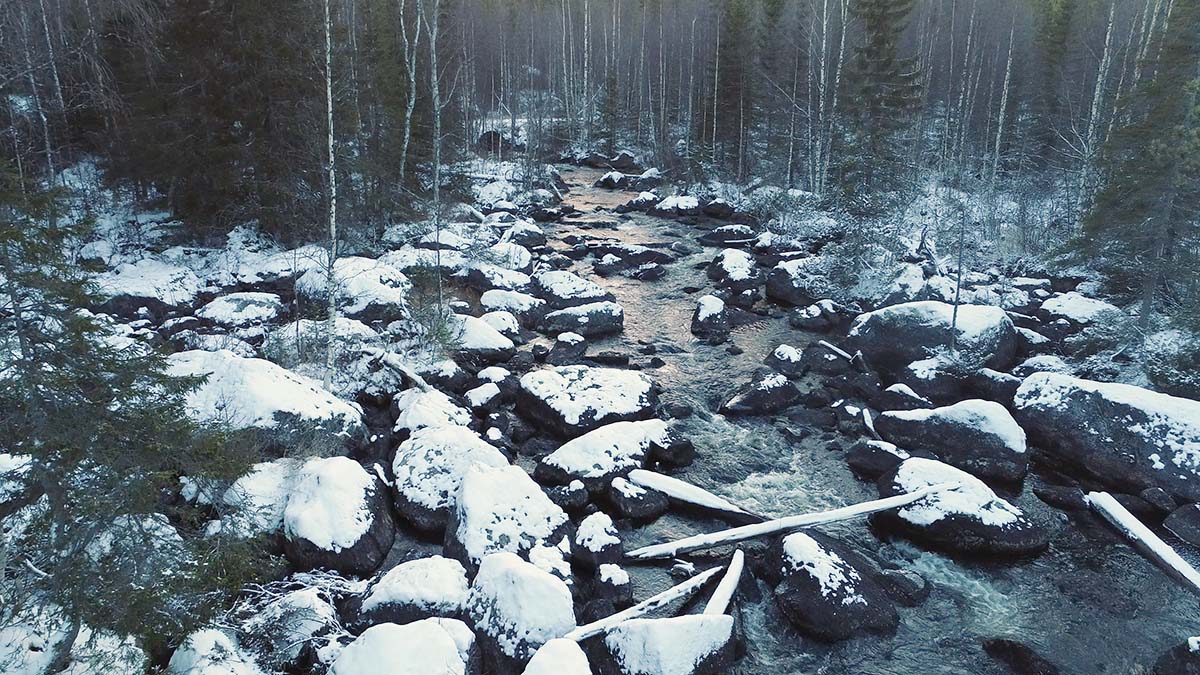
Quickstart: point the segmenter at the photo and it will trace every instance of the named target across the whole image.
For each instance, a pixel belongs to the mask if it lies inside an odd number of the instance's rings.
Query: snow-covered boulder
[[[745,247],[755,242],[757,236],[755,231],[747,225],[741,224],[731,224],[717,227],[705,233],[698,238],[699,243],[705,246],[716,247]]]
[[[619,421],[597,428],[565,443],[541,460],[534,474],[540,481],[564,485],[578,479],[595,492],[615,476],[624,474],[633,469],[645,467],[651,460],[672,458],[681,453],[672,451],[675,446],[691,443],[671,432],[666,422],[658,419],[637,421]]]
[[[614,296],[593,282],[584,279],[570,272],[558,270],[538,272],[533,278],[536,294],[546,302],[549,308],[555,310],[593,303],[614,300]]]
[[[446,394],[436,389],[424,389],[415,387],[406,390],[397,395],[393,402],[396,412],[396,420],[393,431],[406,437],[421,429],[451,426],[468,426],[472,419],[470,412],[452,401]]]
[[[316,380],[294,373],[266,360],[241,357],[225,350],[213,352],[196,350],[172,354],[167,360],[169,373],[176,376],[207,377],[205,382],[187,394],[185,400],[189,416],[200,424],[215,424],[227,431],[249,432],[257,441],[274,448],[291,448],[310,446],[339,449],[358,442],[364,434],[361,408],[356,404],[342,400],[324,390]]]
[[[944,462],[982,478],[1013,482],[1023,478],[1028,468],[1025,433],[1005,407],[996,402],[973,399],[934,409],[884,411],[875,421],[875,427],[883,438],[905,449],[923,449],[933,453]]]
[[[1065,319],[1075,325],[1079,326],[1088,325],[1107,316],[1121,316],[1121,310],[1112,304],[1083,295],[1075,291],[1057,294],[1043,302],[1040,307],[1041,313],[1051,320],[1058,319]]]
[[[683,195],[668,197],[660,201],[650,209],[650,214],[668,218],[682,216],[688,216],[699,215],[700,211],[700,205],[699,201],[696,197]]]
[[[542,331],[552,334],[571,331],[587,337],[606,335],[621,332],[624,327],[624,310],[619,304],[609,301],[602,301],[561,309],[546,314],[542,321]]]
[[[383,623],[370,627],[342,650],[328,671],[330,675],[377,675],[385,672],[389,675],[464,675],[466,667],[454,638],[437,620],[423,620],[408,624]]]
[[[191,307],[204,289],[203,281],[188,268],[154,258],[146,258],[134,263],[123,263],[110,272],[101,274],[95,279],[98,292],[107,298],[102,307],[103,311],[125,317],[135,317],[143,307],[160,317],[172,311]]]
[[[279,531],[283,522],[283,513],[302,461],[295,458],[282,458],[255,464],[248,473],[234,481],[222,496],[222,500],[229,512],[219,523],[223,534],[250,538],[262,534],[272,534]]]
[[[789,315],[789,324],[793,327],[811,331],[827,331],[843,325],[860,312],[857,306],[846,306],[829,299],[822,299],[806,307],[794,309]]]
[[[791,305],[806,306],[831,296],[835,290],[828,276],[830,265],[828,259],[819,257],[795,258],[780,262],[768,273],[766,281],[766,297]]]
[[[623,555],[623,549],[621,540],[610,516],[599,511],[588,516],[580,523],[572,543],[572,556],[574,560],[594,570],[603,564],[614,564],[620,561]]]
[[[465,266],[461,274],[465,277],[465,283],[475,289],[482,292],[493,290],[504,290],[518,292],[528,292],[532,286],[532,280],[526,273],[498,265],[485,262],[476,262]]]
[[[1020,378],[1025,378],[1039,372],[1049,372],[1067,375],[1072,375],[1075,369],[1063,359],[1055,355],[1045,354],[1030,357],[1013,367],[1012,374]]]
[[[448,322],[449,336],[456,354],[461,358],[480,363],[495,363],[507,361],[515,352],[514,342],[483,320],[474,316],[454,314]]]
[[[967,473],[937,460],[913,457],[903,461],[900,465],[880,478],[878,484],[881,497],[893,496],[943,484],[958,484],[955,488],[931,494],[907,506],[874,514],[871,518],[872,523],[884,530],[898,533],[934,548],[960,553],[1014,555],[1039,553],[1048,546],[1048,536],[1042,527],[1032,522],[1019,508],[1000,498],[982,481]]]
[[[536,651],[551,640],[561,637],[576,627],[571,590],[562,580],[511,553],[499,552],[487,556],[480,564],[467,600],[467,612],[476,628],[478,645],[485,655],[509,667],[508,671],[519,672],[520,665],[529,661]]]
[[[526,555],[531,549],[542,545],[557,546],[567,531],[568,519],[562,509],[552,501],[522,468],[513,465],[493,466],[476,463],[467,467],[460,483],[450,521],[446,529],[446,553],[472,567],[477,566],[484,557],[501,550]]]
[[[593,675],[586,655],[576,641],[563,638],[556,638],[547,642],[536,651],[521,675]]]
[[[519,342],[521,339],[521,326],[517,317],[510,312],[506,311],[491,311],[481,315],[479,319],[513,342]]]
[[[576,364],[583,359],[586,353],[588,344],[585,337],[575,332],[568,331],[557,334],[553,345],[545,358],[545,362],[555,366]]]
[[[949,350],[953,324],[960,359],[973,363],[978,367],[986,367],[1002,370],[1011,364],[1016,352],[1017,342],[1015,325],[1001,308],[970,305],[958,306],[956,325],[954,305],[935,301],[924,301],[895,305],[861,315],[852,323],[848,336],[851,351],[859,349],[875,369],[894,374],[912,362],[932,357]]]
[[[692,317],[690,330],[693,334],[711,344],[718,344],[725,341],[729,337],[731,330],[731,321],[724,301],[714,295],[705,295],[698,300],[697,307]]]
[[[258,662],[274,671],[284,669],[298,661],[305,644],[317,636],[329,632],[341,625],[337,611],[323,592],[315,587],[304,587],[287,593],[269,602],[240,625],[244,644],[256,654]]]
[[[764,359],[764,363],[776,371],[788,377],[793,378],[801,377],[807,371],[808,361],[801,350],[786,344],[780,344]]]
[[[501,236],[501,242],[509,242],[520,245],[527,248],[533,248],[545,245],[547,240],[543,230],[535,224],[525,221],[518,221],[510,226]]]
[[[370,583],[364,594],[353,603],[354,624],[364,627],[382,623],[404,624],[432,617],[454,618],[462,614],[469,590],[466,570],[458,561],[435,555],[401,563]]]
[[[386,491],[376,478],[357,462],[346,457],[312,458],[299,469],[294,490],[289,497],[283,516],[286,555],[293,564],[300,569],[327,568],[347,574],[366,575],[377,569],[390,549],[394,539],[395,531]]]
[[[407,277],[398,269],[381,261],[362,257],[346,257],[335,260],[332,271],[332,284],[340,312],[346,316],[366,322],[396,320],[408,317],[407,298],[412,286]],[[316,307],[326,307],[331,279],[329,267],[324,265],[307,270],[296,280],[295,290],[301,301]]]
[[[284,307],[281,299],[277,294],[258,292],[240,292],[219,297],[200,308],[196,313],[197,317],[210,321],[214,324],[229,329],[240,329],[244,331],[255,328],[274,321],[283,313]]]
[[[523,327],[533,329],[539,324],[546,311],[546,302],[531,295],[515,291],[493,289],[483,293],[480,298],[480,305],[486,313],[502,311],[508,312],[515,316]]]
[[[724,249],[712,260],[707,269],[707,276],[719,286],[736,293],[759,288],[763,282],[763,275],[752,255],[740,249]]]
[[[1097,382],[1055,373],[1038,373],[1025,378],[1014,399],[1014,414],[1037,446],[1082,469],[1089,477],[1123,491],[1136,493],[1147,487],[1160,487],[1184,502],[1200,502],[1200,401],[1175,397],[1130,385]]]
[[[921,267],[911,263],[904,263],[890,285],[885,289],[874,304],[878,308],[927,299],[925,275]]]
[[[724,403],[721,407],[722,414],[731,415],[759,415],[775,413],[796,403],[800,397],[800,390],[786,375],[763,369],[762,372],[757,373],[749,384]]]
[[[167,666],[167,674],[172,675],[267,675],[227,632],[215,629],[204,629],[191,634],[174,652]]]
[[[770,573],[779,575],[780,581],[773,593],[775,603],[792,624],[805,634],[823,641],[842,640],[865,633],[885,633],[895,630],[900,620],[894,605],[874,579],[870,567],[859,555],[832,539],[816,532],[799,532],[783,537],[773,554],[777,568]]]
[[[727,672],[734,659],[734,621],[732,616],[725,614],[690,614],[669,618],[637,618],[620,623],[604,636],[603,643],[611,670],[600,670],[625,675],[716,675]]]
[[[397,510],[409,522],[419,529],[429,532],[441,532],[449,519],[463,477],[469,467],[478,464],[497,467],[509,465],[505,455],[465,426],[452,425],[423,428],[413,432],[397,449],[393,461],[394,493]]]
[[[620,518],[626,518],[639,522],[647,522],[656,519],[667,511],[669,507],[669,501],[666,495],[661,492],[643,487],[630,481],[623,477],[619,476],[611,481],[607,495],[607,499],[614,509],[616,514]]]
[[[646,419],[652,416],[658,402],[658,395],[652,382],[643,374],[632,371],[576,365],[544,368],[527,373],[520,380],[520,388],[517,393],[517,410],[531,420],[562,438],[573,438],[603,425],[619,421]]]

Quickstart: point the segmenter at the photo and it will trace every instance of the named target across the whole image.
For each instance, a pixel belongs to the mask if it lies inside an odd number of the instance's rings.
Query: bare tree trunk
[[[338,253],[337,206],[337,188],[334,117],[332,61],[332,37],[333,29],[330,8],[331,0],[324,0],[325,76],[327,143],[328,219],[329,244],[328,259],[326,338],[327,340],[323,381],[325,389],[330,390],[335,357],[338,284],[335,272]]]
[[[1112,44],[1116,4],[1114,0],[1110,5],[1103,51],[1097,69],[1097,75],[1091,105],[1088,112],[1086,129],[1082,143],[1082,159],[1076,187],[1075,204],[1075,219],[1077,224],[1081,221],[1088,206],[1093,178],[1095,157],[1098,153],[1100,111],[1112,58]]]
[[[401,32],[403,55],[407,73],[408,87],[403,128],[403,134],[400,157],[399,175],[400,183],[404,183],[406,176],[407,161],[411,139],[413,117],[417,100],[417,72],[421,24],[419,18],[416,25],[414,35],[411,41],[408,36],[405,16],[406,0],[399,0],[400,34]],[[423,0],[417,0],[416,9],[418,17],[424,15]]]
[[[993,150],[992,165],[990,175],[991,192],[994,192],[999,166],[1010,88],[1013,59],[1013,48],[1015,32],[1015,21],[1010,31],[1010,36],[1006,61],[1006,65],[1001,98],[998,108],[998,119]]]
[[[438,271],[436,275],[437,311],[436,323],[439,327],[444,319],[444,292],[441,272],[441,248],[440,244],[441,224],[442,139],[442,118],[443,102],[441,98],[440,87],[441,80],[438,62],[439,27],[441,8],[441,0],[432,0],[432,21],[423,14],[427,32],[429,36],[430,62],[430,93],[433,116],[433,199],[432,212],[436,240],[438,244],[435,249],[435,265]]]

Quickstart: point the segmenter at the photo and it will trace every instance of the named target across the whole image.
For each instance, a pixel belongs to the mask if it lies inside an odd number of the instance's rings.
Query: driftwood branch
[[[577,642],[607,631],[619,624],[665,606],[676,600],[692,594],[724,568],[719,566],[694,576],[686,581],[629,608],[594,622],[578,627],[563,637]]]

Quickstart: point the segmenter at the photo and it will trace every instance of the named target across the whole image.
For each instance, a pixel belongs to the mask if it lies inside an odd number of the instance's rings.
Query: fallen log
[[[718,585],[702,613],[707,614],[725,614],[740,580],[744,564],[744,552],[739,548],[733,555],[727,571]]]
[[[904,506],[931,494],[959,487],[959,483],[944,483],[912,492],[826,511],[783,518],[729,529],[713,533],[696,535],[671,542],[647,546],[627,553],[625,557],[633,559],[649,559],[674,557],[679,554],[748,539],[847,519]]]
[[[1107,492],[1091,492],[1086,495],[1085,499],[1089,505],[1125,536],[1172,575],[1177,577],[1195,592],[1200,594],[1200,573],[1171,547]]]
[[[651,471],[642,469],[634,469],[627,475],[630,481],[640,486],[661,492],[669,498],[711,510],[722,511],[749,517],[760,521],[766,519],[702,488],[681,480]]]
[[[724,568],[720,566],[710,569],[633,606],[604,618],[574,629],[562,637],[578,642],[609,630],[619,624],[665,606],[676,600],[692,594]]]

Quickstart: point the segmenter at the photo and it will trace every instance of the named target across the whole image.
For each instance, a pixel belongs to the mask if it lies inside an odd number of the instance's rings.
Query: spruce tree
[[[265,570],[250,544],[191,536],[204,516],[170,499],[183,475],[226,484],[246,470],[253,459],[237,446],[220,442],[219,434],[200,434],[185,414],[185,395],[198,382],[168,375],[164,356],[143,342],[118,334],[105,320],[81,308],[98,304],[85,274],[64,252],[84,235],[83,227],[65,224],[60,212],[62,194],[25,182],[0,165],[0,435],[3,451],[21,459],[0,481],[18,488],[0,492],[0,519],[24,523],[0,540],[7,566],[1,580],[0,620],[19,618],[29,608],[47,608],[65,637],[57,646],[54,667],[66,666],[72,644],[84,626],[125,636],[139,636],[149,650],[186,633],[223,606],[230,594]]]
[[[911,155],[905,148],[911,140],[914,114],[921,103],[919,77],[915,59],[900,57],[898,46],[915,0],[855,0],[851,10],[862,26],[861,43],[857,46],[848,73],[851,106],[842,154],[842,188],[854,207],[871,209],[881,193],[896,192],[906,184],[907,160]]]
[[[1114,134],[1106,151],[1110,177],[1083,223],[1082,247],[1110,276],[1118,290],[1140,299],[1142,327],[1147,328],[1156,302],[1193,296],[1200,274],[1190,253],[1198,242],[1196,222],[1200,215],[1200,40],[1200,0],[1177,0],[1169,26],[1162,36],[1155,61],[1145,65],[1147,74],[1124,116],[1130,121]]]

